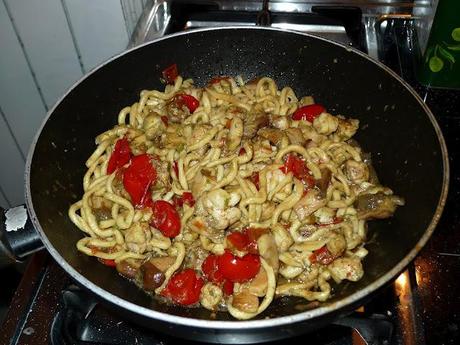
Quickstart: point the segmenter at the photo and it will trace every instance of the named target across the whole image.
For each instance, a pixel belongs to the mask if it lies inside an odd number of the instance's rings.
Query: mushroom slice
[[[266,261],[272,268],[276,273],[279,268],[279,259],[277,246],[273,234],[264,234],[259,237],[257,241],[259,253]]]

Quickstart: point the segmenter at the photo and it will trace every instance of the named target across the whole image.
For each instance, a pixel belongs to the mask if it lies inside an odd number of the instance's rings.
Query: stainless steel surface
[[[171,1],[163,0],[150,0],[146,5],[130,40],[128,49],[163,36],[167,33],[168,25],[171,19],[170,7]],[[349,39],[343,26],[325,25],[299,24],[284,22],[279,23],[273,23],[269,26],[276,28],[292,30],[321,36],[345,44],[351,44],[351,40]],[[355,3],[362,3],[362,1],[320,1],[307,3],[296,1],[285,1],[277,2],[269,1],[269,7],[270,11],[286,12],[311,12],[311,7],[315,5]],[[257,22],[238,21],[188,20],[183,29],[186,30],[210,27],[219,27],[231,25],[240,26],[255,26]],[[213,1],[218,5],[219,9],[237,11],[261,11],[262,1],[250,1],[246,2],[230,1]]]
[[[330,33],[333,34],[346,34],[345,28],[343,26],[325,25],[302,24],[286,23],[274,23],[270,26],[275,28],[291,30],[303,32],[323,34],[326,35]],[[191,20],[186,22],[185,30],[192,29],[211,27],[218,27],[227,26],[230,24],[237,26],[255,26],[257,23],[243,22],[235,22],[211,21],[199,21]]]
[[[385,28],[388,21],[396,20],[400,20],[415,21],[416,19],[413,15],[409,14],[384,14],[377,17],[375,16],[367,16],[363,18],[364,25],[365,29],[365,36],[367,51],[368,55],[374,59],[379,60],[379,56],[380,42],[379,38],[383,37],[382,32]]]
[[[378,59],[378,30],[381,23],[390,18],[410,18],[416,22],[422,52],[427,38],[438,0],[375,0],[371,1],[361,0],[320,0],[312,1],[290,0],[269,1],[268,8],[272,12],[307,13],[311,12],[313,6],[353,6],[361,8],[363,15],[363,25],[365,29],[365,47],[372,58]],[[149,0],[146,5],[130,40],[128,49],[155,39],[166,35],[171,18],[170,8],[173,0]],[[297,24],[284,22],[282,23],[273,23],[270,27],[286,29],[313,34],[345,44],[350,44],[351,40],[347,37],[344,26]],[[263,1],[259,0],[237,1],[228,1],[217,0],[212,1],[220,10],[235,11],[248,11],[257,12],[262,10]],[[247,26],[256,26],[255,22],[239,21],[219,21],[210,19],[210,20],[188,20],[183,29],[186,30],[210,27],[218,27],[230,25]]]
[[[128,49],[139,45],[145,42],[151,41],[164,36],[171,17],[169,7],[169,1],[161,0],[148,0],[141,16],[133,32],[132,36],[128,45]]]
[[[377,18],[374,16],[367,16],[363,18],[364,25],[365,29],[365,41],[368,55],[373,58],[377,60],[378,60],[378,39],[376,29],[376,24]]]
[[[300,24],[288,23],[274,23],[269,26],[275,28],[292,30],[316,35],[342,43],[350,45],[351,41],[347,35],[345,28],[343,26],[325,25]],[[212,21],[201,21],[191,20],[186,22],[184,30],[204,28],[214,28],[231,25],[242,26],[247,26],[251,27],[256,26],[256,23],[248,22],[234,22]]]
[[[311,12],[311,8],[314,6],[324,5],[343,6],[354,6],[362,8],[363,12],[379,14],[386,13],[411,13],[414,5],[414,0],[370,0],[318,0],[314,1],[296,0],[278,0],[278,1],[269,1],[269,10],[279,12]],[[213,2],[218,4],[221,9],[228,10],[260,11],[262,4],[262,0],[235,1],[217,0]],[[429,6],[431,2],[430,0],[422,0],[418,2],[417,6]]]
[[[201,28],[205,28],[207,27],[212,28],[225,26],[230,24],[229,22],[217,21],[206,21],[192,20],[188,20],[185,25],[184,30],[196,29]],[[232,25],[239,26],[256,26],[256,22],[254,22],[235,21],[237,22],[231,22]]]
[[[413,14],[415,18],[415,22],[418,38],[419,45],[422,52],[424,52],[433,20],[439,0],[414,0],[414,5]]]

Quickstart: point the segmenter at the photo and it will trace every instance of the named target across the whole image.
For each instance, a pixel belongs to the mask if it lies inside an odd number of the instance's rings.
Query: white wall
[[[23,178],[25,159],[34,134],[48,111],[56,101],[77,79],[102,62],[125,49],[128,44],[130,36],[147,0],[0,0],[0,206],[4,208],[13,206],[24,202],[24,182]]]

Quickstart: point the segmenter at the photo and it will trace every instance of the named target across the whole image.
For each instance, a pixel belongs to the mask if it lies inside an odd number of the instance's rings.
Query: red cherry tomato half
[[[233,294],[234,283],[229,280],[225,280],[225,281],[223,285],[223,290],[224,294],[228,296]]]
[[[151,162],[152,157],[147,154],[142,154],[134,157],[131,160],[131,164],[126,169],[123,174],[123,186],[130,196],[132,201],[135,206],[145,206],[151,196],[148,193],[150,185],[155,183],[157,175],[154,167]]]
[[[107,173],[109,174],[113,173],[117,169],[123,166],[129,162],[132,156],[128,140],[125,138],[118,140],[115,145],[113,152],[109,160],[107,168]]]
[[[195,204],[195,200],[192,193],[190,192],[184,192],[182,196],[183,204],[187,204],[188,206],[193,207]]]
[[[213,283],[220,283],[224,281],[225,279],[221,272],[219,271],[218,262],[218,256],[216,255],[208,255],[204,261],[203,262],[201,268],[204,275],[207,280]]]
[[[152,208],[153,214],[152,219],[150,224],[154,227],[161,231],[163,235],[167,237],[172,238],[176,236],[180,233],[181,225],[180,217],[173,205],[166,201],[162,200],[157,200],[152,203]]]
[[[308,105],[301,107],[295,111],[292,115],[292,119],[295,120],[306,120],[310,122],[313,122],[315,118],[319,116],[322,113],[326,111],[326,110],[322,105],[316,104],[311,104],[313,105]]]
[[[211,282],[218,285],[221,285],[224,294],[229,295],[233,294],[233,283],[227,279],[225,279],[222,273],[219,269],[218,262],[220,256],[214,255],[209,255],[203,262],[201,268],[204,275],[207,281]]]
[[[181,196],[177,196],[177,195],[173,198],[173,202],[175,207],[183,207],[184,204],[189,205],[187,206],[193,207],[195,204],[195,200],[192,193],[190,192],[184,192]]]
[[[326,245],[324,245],[324,246],[316,250],[310,255],[309,259],[311,263],[321,263],[319,264],[327,265],[334,261],[335,257],[332,254],[328,249]]]
[[[176,303],[182,305],[189,305],[197,303],[199,299],[202,287],[203,287],[204,283],[203,279],[199,277],[193,269],[188,268],[184,270],[173,275],[161,293],[162,296],[167,297],[171,299]]]
[[[98,258],[99,261],[105,265],[111,267],[116,267],[116,265],[115,260],[110,259],[106,259]]]
[[[200,103],[199,102],[196,98],[190,95],[186,94],[177,94],[175,97],[175,102],[180,106],[184,105],[189,109],[190,113],[192,113],[198,108]]]
[[[264,234],[268,233],[268,230],[264,228],[247,228],[240,232],[236,231],[231,233],[227,235],[227,239],[233,247],[240,251],[246,251],[253,254],[258,254],[258,249],[257,242],[258,238]]]
[[[252,254],[247,254],[241,258],[234,255],[229,251],[225,251],[225,253],[218,258],[218,264],[219,270],[223,275],[224,277],[232,282],[244,282],[249,280],[255,277],[259,271],[260,267],[260,259],[258,255]]]
[[[246,251],[250,241],[249,242],[249,237],[245,233],[237,231],[235,231],[227,235],[227,239],[231,244],[233,247],[240,251]]]
[[[315,181],[313,177],[309,174],[306,174],[301,180],[304,184],[307,189],[313,188],[315,185]]]
[[[304,175],[309,173],[309,169],[306,166],[304,161],[295,155],[290,154],[287,158],[283,167],[279,168],[283,171],[283,173],[287,174],[288,172],[292,172],[294,176],[295,177],[299,179]]]
[[[257,241],[263,234],[267,234],[269,232],[268,229],[264,228],[247,228],[244,231],[246,235],[247,234],[249,241],[249,249],[253,245],[257,252]],[[251,252],[250,249],[249,252]]]
[[[162,71],[162,75],[166,83],[170,84],[174,84],[174,82],[178,75],[178,71],[177,64],[172,64]]]
[[[310,175],[310,171],[303,160],[296,156],[291,154],[287,158],[283,167],[280,168],[281,171],[286,174],[291,171],[295,177],[303,182],[307,188],[312,188],[315,184],[314,178]]]

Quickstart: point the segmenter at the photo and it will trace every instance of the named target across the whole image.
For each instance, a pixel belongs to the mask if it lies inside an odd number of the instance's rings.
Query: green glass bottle
[[[418,66],[417,77],[420,83],[429,87],[452,88],[460,88],[460,0],[439,0],[438,6],[436,12],[423,59]]]

